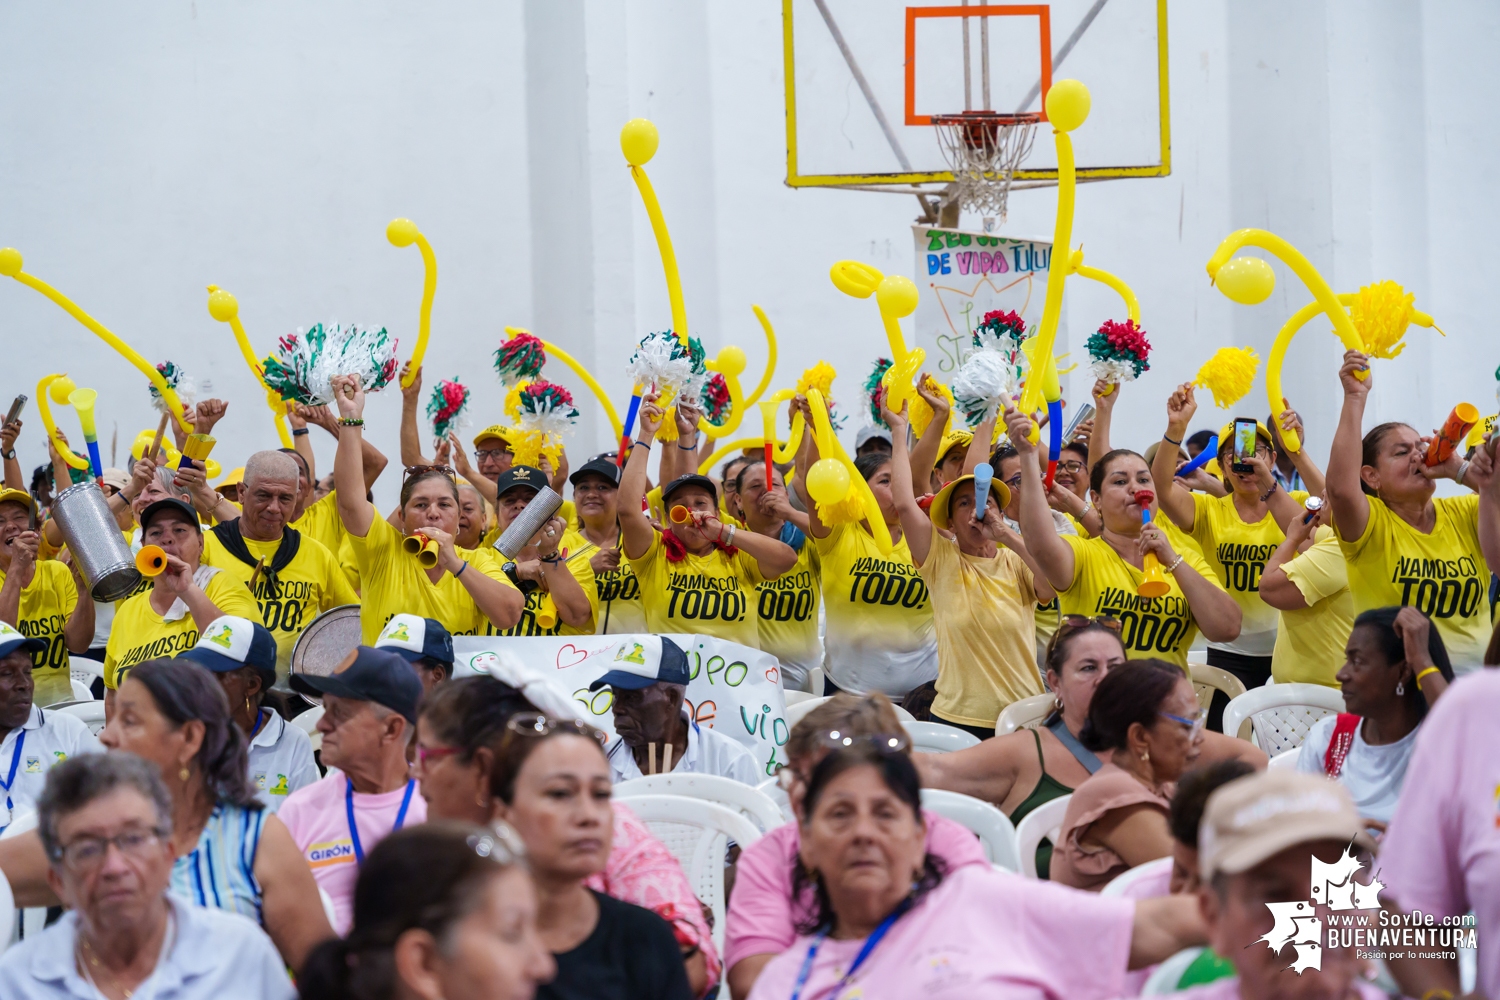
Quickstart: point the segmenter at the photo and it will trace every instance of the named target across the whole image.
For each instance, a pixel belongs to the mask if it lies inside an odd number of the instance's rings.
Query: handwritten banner
[[[1041,320],[1052,249],[1051,243],[1013,239],[981,233],[914,225],[915,275],[921,294],[915,317],[916,343],[927,351],[927,370],[943,383],[949,381],[972,349],[972,332],[989,310],[1017,311],[1031,331]],[[1060,323],[1058,345],[1067,344],[1065,323]]]
[[[773,655],[716,638],[693,635],[668,636],[686,651],[691,678],[686,693],[687,709],[699,726],[733,738],[751,750],[767,778],[773,776],[778,765],[786,762],[781,748],[789,735],[778,662]],[[628,636],[618,634],[605,636],[513,637],[454,636],[456,678],[486,672],[486,662],[503,655],[514,658],[571,695],[582,707],[593,724],[613,737],[612,692],[606,688],[590,693],[589,684],[606,672],[602,659],[588,660],[589,655],[609,649]]]

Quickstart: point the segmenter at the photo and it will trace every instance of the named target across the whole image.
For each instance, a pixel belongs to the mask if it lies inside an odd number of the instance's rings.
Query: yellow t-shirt
[[[503,532],[493,514],[490,518],[490,526],[480,542],[480,548],[491,548]],[[576,508],[572,500],[565,500],[562,505],[554,516],[562,519],[567,525],[574,525],[577,521]]]
[[[141,591],[118,604],[106,651],[104,665],[104,681],[107,688],[118,688],[128,670],[141,662],[161,658],[171,658],[195,645],[199,635],[199,625],[188,612],[172,621],[156,612],[149,601],[153,591]],[[253,596],[243,582],[229,573],[220,571],[213,574],[204,587],[205,596],[224,614],[256,620],[260,613]]]
[[[687,554],[680,562],[669,562],[660,534],[655,532],[651,545],[642,557],[627,559],[640,584],[648,631],[655,633],[693,633],[713,636],[759,650],[758,623],[755,611],[755,587],[765,581],[756,561],[741,549],[732,558],[716,548],[703,557]]]
[[[348,537],[358,564],[363,584],[361,615],[362,640],[365,645],[373,645],[385,623],[398,612],[436,619],[454,635],[477,635],[490,623],[461,582],[446,571],[435,585],[415,558],[402,550],[402,534],[385,519],[375,516],[368,533],[364,538],[349,533]],[[500,569],[500,563],[493,550],[458,550],[458,554],[477,571],[499,581],[506,587],[514,587]]]
[[[1346,644],[1352,628],[1354,615],[1346,562],[1332,526],[1319,527],[1312,547],[1282,565],[1284,572],[1301,593],[1308,608],[1282,612],[1273,656],[1272,675],[1276,683],[1313,683],[1338,688],[1335,675],[1344,663]]]
[[[813,539],[806,537],[799,552],[796,564],[779,578],[760,584],[757,590],[758,635],[762,649],[776,656],[780,663],[783,687],[787,690],[806,690],[811,669],[823,665],[823,649],[819,634],[819,604],[821,597],[821,558]]]
[[[916,569],[904,536],[887,556],[880,553],[871,534],[858,523],[833,526],[826,538],[815,540],[822,562],[822,593],[825,610],[825,669],[831,681],[843,690],[861,694],[877,690],[898,697],[938,676],[938,653],[928,586]]]
[[[1491,631],[1486,604],[1490,572],[1480,547],[1478,535],[1479,496],[1435,498],[1436,520],[1432,534],[1422,534],[1395,515],[1378,497],[1368,497],[1369,521],[1362,538],[1339,541],[1348,565],[1348,577],[1355,615],[1374,608],[1411,605],[1431,618],[1444,642],[1456,673],[1463,673],[1481,666]]]
[[[1218,497],[1193,492],[1194,523],[1191,535],[1220,583],[1242,609],[1241,633],[1233,642],[1212,644],[1215,648],[1250,656],[1270,656],[1275,645],[1278,613],[1259,597],[1259,583],[1266,561],[1286,537],[1269,511],[1258,523],[1248,524],[1242,519],[1234,505],[1233,495]],[[1295,490],[1288,495],[1301,506],[1310,494]]]
[[[1072,585],[1059,594],[1061,615],[1112,616],[1123,622],[1121,637],[1128,658],[1161,658],[1186,669],[1188,651],[1198,630],[1186,596],[1171,573],[1163,574],[1170,587],[1168,594],[1155,598],[1140,597],[1137,592],[1143,573],[1120,557],[1102,537],[1087,539],[1074,536],[1062,536],[1074,551],[1075,569]],[[1193,540],[1163,520],[1171,544],[1187,565],[1217,586],[1218,579]]]
[[[1036,595],[1032,573],[1017,554],[1002,546],[995,557],[986,559],[962,553],[957,543],[933,530],[928,559],[919,569],[931,593],[939,659],[936,697],[932,705],[933,715],[949,722],[984,728],[994,727],[1000,711],[1017,700],[1044,692],[1036,665],[1034,640]]]
[[[260,610],[259,618],[276,640],[278,649],[277,668],[279,679],[286,679],[293,649],[304,628],[321,612],[343,605],[359,603],[359,598],[332,554],[316,539],[304,534],[295,557],[279,574],[280,591],[273,596],[265,571],[255,580],[253,592]],[[203,565],[216,566],[250,586],[256,567],[245,563],[228,551],[211,530],[204,534]],[[249,553],[269,566],[282,543],[280,539],[270,542],[243,539]]]
[[[567,625],[558,614],[555,602],[549,600],[550,595],[537,588],[526,595],[526,604],[518,623],[510,629],[501,630],[487,621],[482,635],[531,636],[582,635],[594,634],[592,615],[597,615],[597,597],[591,569],[588,560],[597,547],[575,531],[565,531],[560,547],[565,554],[565,564],[590,600],[592,618],[584,627]],[[552,617],[552,625],[546,627],[540,622],[544,611]]]
[[[353,589],[357,592],[360,587],[359,569],[353,551],[348,542],[348,533],[339,514],[337,504],[337,494],[335,489],[306,507],[301,517],[290,523],[290,526],[321,543],[337,560]],[[381,516],[377,508],[375,516],[378,520]]]
[[[616,569],[600,574],[593,570],[591,560],[599,553],[599,547],[591,542],[576,529],[569,529],[578,548],[569,550],[568,565],[585,590],[590,593],[594,611],[595,630],[597,634],[643,633],[647,631],[645,614],[639,582],[624,555]]]
[[[32,653],[34,689],[33,703],[41,707],[73,700],[68,652],[64,635],[67,619],[73,612],[79,596],[72,574],[66,565],[54,559],[37,561],[32,581],[21,590],[16,630],[28,637],[43,639],[49,644],[46,650]],[[6,575],[0,571],[0,586]]]

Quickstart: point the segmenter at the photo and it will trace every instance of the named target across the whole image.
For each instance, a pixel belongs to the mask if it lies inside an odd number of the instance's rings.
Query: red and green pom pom
[[[434,386],[427,405],[427,414],[433,424],[434,434],[438,440],[446,440],[449,434],[456,428],[466,412],[470,397],[470,390],[455,380],[441,380]]]
[[[885,374],[892,366],[893,362],[888,358],[877,358],[870,374],[864,382],[863,389],[869,408],[870,419],[875,426],[889,429],[882,417],[881,412],[885,391],[881,383]]]
[[[1097,378],[1112,383],[1131,382],[1150,367],[1148,360],[1150,345],[1141,329],[1130,319],[1122,323],[1107,319],[1088,340],[1086,345],[1091,359],[1090,372]]]
[[[570,422],[578,417],[571,392],[563,386],[543,380],[536,380],[522,389],[519,396],[519,402],[522,424],[526,423],[528,418],[542,419],[560,416]],[[556,433],[551,427],[537,427],[541,429]]]
[[[724,424],[729,414],[731,403],[731,399],[727,383],[723,375],[714,372],[705,384],[700,397],[700,405],[707,420],[716,427]]]
[[[545,349],[542,341],[532,334],[521,332],[503,342],[494,354],[494,367],[502,383],[507,386],[538,378],[546,361]]]
[[[1018,349],[1020,344],[1026,337],[1026,324],[1020,315],[1014,311],[992,310],[986,313],[976,328],[972,338],[973,346],[977,348],[991,347],[995,349]],[[994,343],[994,341],[1010,341],[1009,344]]]

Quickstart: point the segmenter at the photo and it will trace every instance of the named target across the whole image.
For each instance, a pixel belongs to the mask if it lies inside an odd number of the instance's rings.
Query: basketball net
[[[950,115],[932,115],[931,121],[937,133],[940,148],[954,176],[954,198],[963,208],[1004,221],[1007,214],[1008,195],[1015,171],[1031,150],[1040,116],[1035,113],[1007,114],[989,111],[969,111]]]

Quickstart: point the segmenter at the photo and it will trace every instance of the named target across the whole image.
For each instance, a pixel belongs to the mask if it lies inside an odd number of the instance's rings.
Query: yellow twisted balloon
[[[555,357],[569,367],[594,394],[601,405],[611,425],[614,440],[618,440],[622,435],[622,423],[609,397],[593,375],[584,366],[568,353],[553,343],[543,340],[543,346],[549,358]],[[530,334],[530,330],[506,325],[505,332],[509,338],[523,333]]]
[[[1132,289],[1121,279],[1109,272],[1085,264],[1082,248],[1074,251],[1069,262],[1069,272],[1088,279],[1102,283],[1114,290],[1122,299],[1126,308],[1129,320],[1139,328],[1140,322],[1138,298]],[[1112,382],[1104,388],[1102,395],[1109,395],[1116,388]]]
[[[1322,301],[1316,300],[1301,308],[1284,324],[1273,343],[1266,369],[1266,388],[1271,414],[1278,416],[1289,406],[1282,392],[1281,373],[1284,360],[1292,339],[1301,328],[1316,316],[1326,311]],[[1300,450],[1301,444],[1297,431],[1283,429],[1280,433],[1287,450],[1294,453]],[[1426,328],[1435,327],[1435,320],[1428,314],[1413,309],[1411,323]],[[1359,298],[1356,293],[1337,294],[1337,300],[1343,308],[1351,305]]]
[[[431,311],[437,283],[437,267],[433,251],[428,241],[411,220],[397,217],[388,224],[386,234],[388,241],[396,247],[406,247],[415,242],[421,253],[424,265],[424,285],[419,317],[419,332],[406,375],[401,382],[403,388],[409,387],[422,363],[430,332]]]
[[[773,326],[760,305],[752,304],[752,309],[765,334],[768,347],[768,357],[766,367],[759,382],[752,393],[744,401],[747,407],[757,403],[768,388],[774,376],[778,358],[778,347]]]
[[[233,294],[214,285],[208,285],[208,311],[214,320],[226,323],[231,327],[237,344],[248,366],[266,393],[267,404],[273,414],[273,419],[283,448],[293,448],[294,444],[285,420],[289,405],[265,382],[263,368],[257,359],[246,332],[239,318],[237,298]]]
[[[746,357],[743,350],[736,346],[730,345],[721,349],[716,357],[705,362],[707,370],[723,375],[730,398],[730,407],[722,425],[714,425],[704,415],[699,418],[698,426],[710,440],[717,440],[727,436],[737,429],[742,421],[746,406],[739,380],[739,376],[747,367]]]
[[[91,468],[88,459],[79,456],[71,451],[67,444],[63,442],[58,432],[50,409],[48,390],[54,383],[67,389],[69,396],[73,392],[72,381],[64,374],[51,374],[42,378],[38,383],[36,389],[38,409],[47,434],[57,452],[70,467],[82,470]]]
[[[763,448],[765,437],[744,437],[723,445],[702,462],[698,468],[699,474],[706,475],[718,463],[730,455],[751,448]]]
[[[44,281],[23,271],[24,262],[21,253],[13,248],[0,249],[0,276],[10,277],[44,295],[112,347],[151,381],[166,402],[172,415],[183,430],[190,431],[192,426],[187,423],[181,401],[175,391],[153,365],[111,331],[85,312],[70,299]]]
[[[663,266],[669,299],[673,331],[685,347],[688,343],[689,337],[680,281],[675,255],[662,212],[649,178],[643,168],[653,158],[659,143],[659,134],[655,125],[648,119],[631,119],[623,126],[621,134],[621,148],[641,197],[655,236]]]
[[[863,519],[867,521],[878,551],[887,556],[895,547],[877,501],[863,477],[840,445],[829,420],[822,394],[816,389],[810,389],[806,397],[811,408],[820,457],[808,470],[805,483],[809,495],[818,503],[820,519],[831,525]],[[853,517],[849,516],[851,506],[859,513]]]
[[[897,275],[887,276],[874,267],[855,261],[846,260],[835,263],[830,272],[830,278],[837,288],[850,296],[863,299],[875,294],[893,362],[882,378],[882,384],[886,389],[887,405],[898,411],[902,403],[914,399],[916,378],[925,359],[925,349],[918,347],[908,350],[898,320],[915,312],[919,295],[917,288],[910,279]]]

